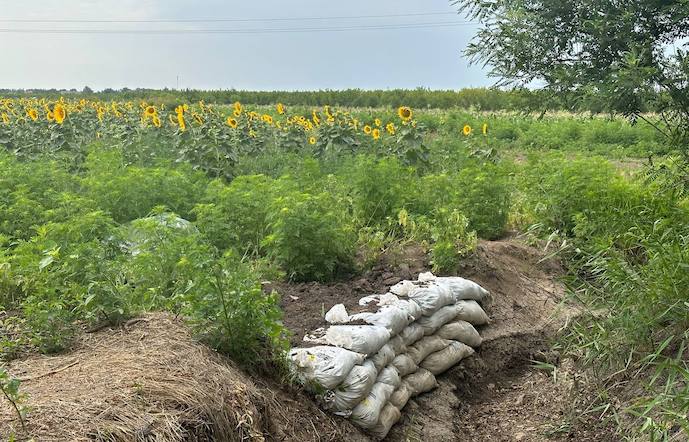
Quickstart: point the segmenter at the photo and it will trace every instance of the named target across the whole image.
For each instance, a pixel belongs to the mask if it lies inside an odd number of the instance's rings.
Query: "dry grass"
[[[155,314],[127,327],[84,334],[73,351],[65,355],[51,356],[34,355],[11,364],[10,372],[23,380],[21,390],[29,395],[29,413],[26,419],[29,436],[41,441],[132,440],[149,441],[213,440],[264,440],[263,432],[266,398],[248,377],[225,360],[191,339],[187,330],[181,323],[164,314]],[[0,435],[3,440],[13,431],[19,434],[20,424],[4,402],[0,407]]]

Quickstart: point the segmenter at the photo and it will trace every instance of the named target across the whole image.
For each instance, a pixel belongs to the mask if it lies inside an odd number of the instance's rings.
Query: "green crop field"
[[[384,252],[412,243],[423,246],[436,273],[451,274],[475,251],[478,241],[518,236],[561,256],[567,266],[569,291],[592,312],[573,323],[557,344],[604,378],[626,367],[650,380],[642,383],[649,392],[625,409],[626,415],[640,417],[639,431],[661,434],[677,423],[686,426],[687,396],[686,367],[680,363],[688,339],[689,233],[689,196],[672,183],[684,172],[677,152],[648,124],[586,113],[549,112],[544,115],[499,110],[333,107],[265,105],[156,101],[154,97],[137,101],[106,101],[97,99],[7,98],[0,101],[0,355],[7,361],[31,351],[53,353],[68,350],[78,329],[118,324],[142,312],[164,310],[183,316],[199,339],[250,369],[280,365],[280,352],[288,346],[277,293],[264,293],[260,281],[335,281],[354,277],[370,268]],[[4,392],[18,399],[17,385],[4,375]]]

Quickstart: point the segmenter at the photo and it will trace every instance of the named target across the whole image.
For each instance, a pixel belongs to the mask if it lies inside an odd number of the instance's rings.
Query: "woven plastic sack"
[[[437,277],[431,272],[424,272],[419,274],[418,278],[418,282],[423,283],[433,281],[437,279]]]
[[[338,386],[344,380],[355,365],[360,364],[364,361],[365,355],[340,348],[327,346],[317,346],[309,348],[295,348],[290,351],[289,357],[292,362],[292,367],[301,381],[308,386],[319,386],[325,389],[331,390]]]
[[[424,335],[428,336],[436,333],[437,330],[444,325],[454,320],[462,310],[462,306],[452,304],[441,308],[431,316],[424,316],[415,322],[424,329]]]
[[[423,314],[422,310],[418,303],[410,299],[400,299],[389,305],[394,306],[403,310],[412,318],[412,321],[419,319]]]
[[[444,349],[450,344],[450,341],[442,339],[436,336],[427,336],[408,348],[407,353],[418,366],[428,355]]]
[[[337,304],[331,308],[325,315],[325,319],[328,323],[335,324],[343,324],[349,322],[349,316],[344,305],[342,304]]]
[[[335,346],[343,348],[359,353],[370,355],[376,353],[390,338],[390,332],[384,327],[369,325],[333,325],[328,328],[322,336],[306,336],[304,340],[310,342]]]
[[[447,287],[450,292],[453,296],[455,301],[466,300],[474,300],[480,302],[487,300],[490,293],[478,284],[472,281],[459,277],[437,277],[434,282],[439,285],[443,285]]]
[[[404,408],[414,393],[414,390],[409,385],[406,380],[403,380],[400,385],[393,393],[390,398],[389,402],[401,411]]]
[[[416,287],[409,293],[408,297],[419,305],[423,316],[429,316],[436,312],[439,309],[447,305],[454,303],[454,299],[446,287],[433,284],[429,284],[428,286]]]
[[[349,412],[369,394],[378,377],[378,373],[374,365],[370,360],[366,360],[363,364],[354,366],[342,383],[335,388],[329,400],[326,400],[326,408],[341,412],[337,414]]]
[[[441,338],[451,340],[458,341],[475,348],[480,346],[482,343],[482,338],[477,331],[469,322],[458,320],[449,323],[441,327],[435,334]]]
[[[489,318],[485,312],[477,302],[473,300],[465,300],[463,301],[459,301],[455,304],[462,307],[462,311],[457,315],[456,319],[465,321],[470,323],[475,326],[482,325],[489,323]]]
[[[467,345],[453,340],[445,349],[434,353],[425,358],[420,365],[423,368],[436,375],[444,372],[457,364],[463,359],[473,354],[475,350]]]
[[[407,384],[411,390],[412,394],[410,395],[413,397],[432,390],[438,386],[437,380],[433,374],[425,369],[421,368],[414,373],[407,376],[403,379],[403,383]]]
[[[361,320],[369,324],[386,328],[390,333],[390,335],[396,335],[406,327],[410,323],[414,321],[414,318],[409,315],[406,311],[393,305],[385,305],[378,310],[377,312],[373,313],[368,312],[355,314],[350,316],[350,321]]]
[[[395,353],[395,355],[398,355],[406,352],[406,345],[403,338],[399,335],[392,337],[388,342],[388,343],[393,349]]]
[[[359,426],[365,429],[372,429],[378,422],[382,410],[388,402],[395,388],[393,386],[383,383],[375,383],[368,396],[361,401],[352,411],[350,419]]]
[[[399,299],[395,294],[391,293],[386,293],[384,294],[375,294],[366,296],[361,298],[358,302],[359,305],[364,306],[374,305],[377,306],[391,305]]]
[[[392,346],[388,343],[382,347],[379,351],[370,357],[370,359],[376,368],[377,372],[381,370],[390,363],[392,362],[396,355],[396,354]]]
[[[401,331],[399,335],[403,340],[406,346],[408,347],[415,343],[424,337],[424,328],[415,323],[413,323]]]
[[[418,369],[418,366],[408,354],[400,354],[395,357],[391,363],[391,365],[395,367],[401,376],[405,376],[414,372]]]
[[[380,413],[379,421],[374,427],[369,430],[374,436],[380,439],[385,438],[394,424],[400,420],[401,416],[400,410],[391,404],[387,404]]]
[[[412,281],[404,280],[390,287],[390,292],[396,295],[400,296],[407,297],[409,294],[416,286]]]
[[[384,383],[392,386],[396,388],[400,385],[401,381],[401,377],[397,369],[393,365],[389,365],[382,370],[381,370],[376,380],[376,382]]]

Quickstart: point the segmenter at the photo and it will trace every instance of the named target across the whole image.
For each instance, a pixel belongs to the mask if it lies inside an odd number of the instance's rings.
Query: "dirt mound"
[[[153,314],[135,321],[130,321],[128,326],[82,335],[74,350],[65,355],[51,356],[34,355],[9,365],[11,375],[22,379],[21,391],[28,394],[29,413],[26,418],[28,434],[37,441],[143,440],[180,441],[185,440],[342,440],[345,434],[358,434],[348,422],[335,420],[321,411],[299,392],[283,390],[260,380],[254,381],[227,360],[192,340],[186,327],[178,320],[164,314]],[[0,439],[7,440],[11,431],[19,433],[20,425],[6,401],[0,401]]]

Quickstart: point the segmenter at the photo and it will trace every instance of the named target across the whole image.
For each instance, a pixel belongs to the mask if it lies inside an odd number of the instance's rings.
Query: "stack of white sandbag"
[[[481,345],[481,338],[474,326],[485,325],[489,319],[480,304],[487,300],[488,292],[474,282],[458,277],[436,277],[429,272],[420,274],[418,281],[402,281],[391,288],[389,293],[361,298],[360,305],[377,306],[377,311],[348,315],[342,303],[334,306],[324,317],[332,325],[326,329],[320,328],[303,338],[315,346],[293,349],[289,354],[295,374],[309,389],[318,395],[325,407],[335,413],[349,418],[356,424],[382,439],[400,418],[402,410],[410,398],[433,389],[438,385],[435,376],[447,370],[474,353],[474,347]]]

